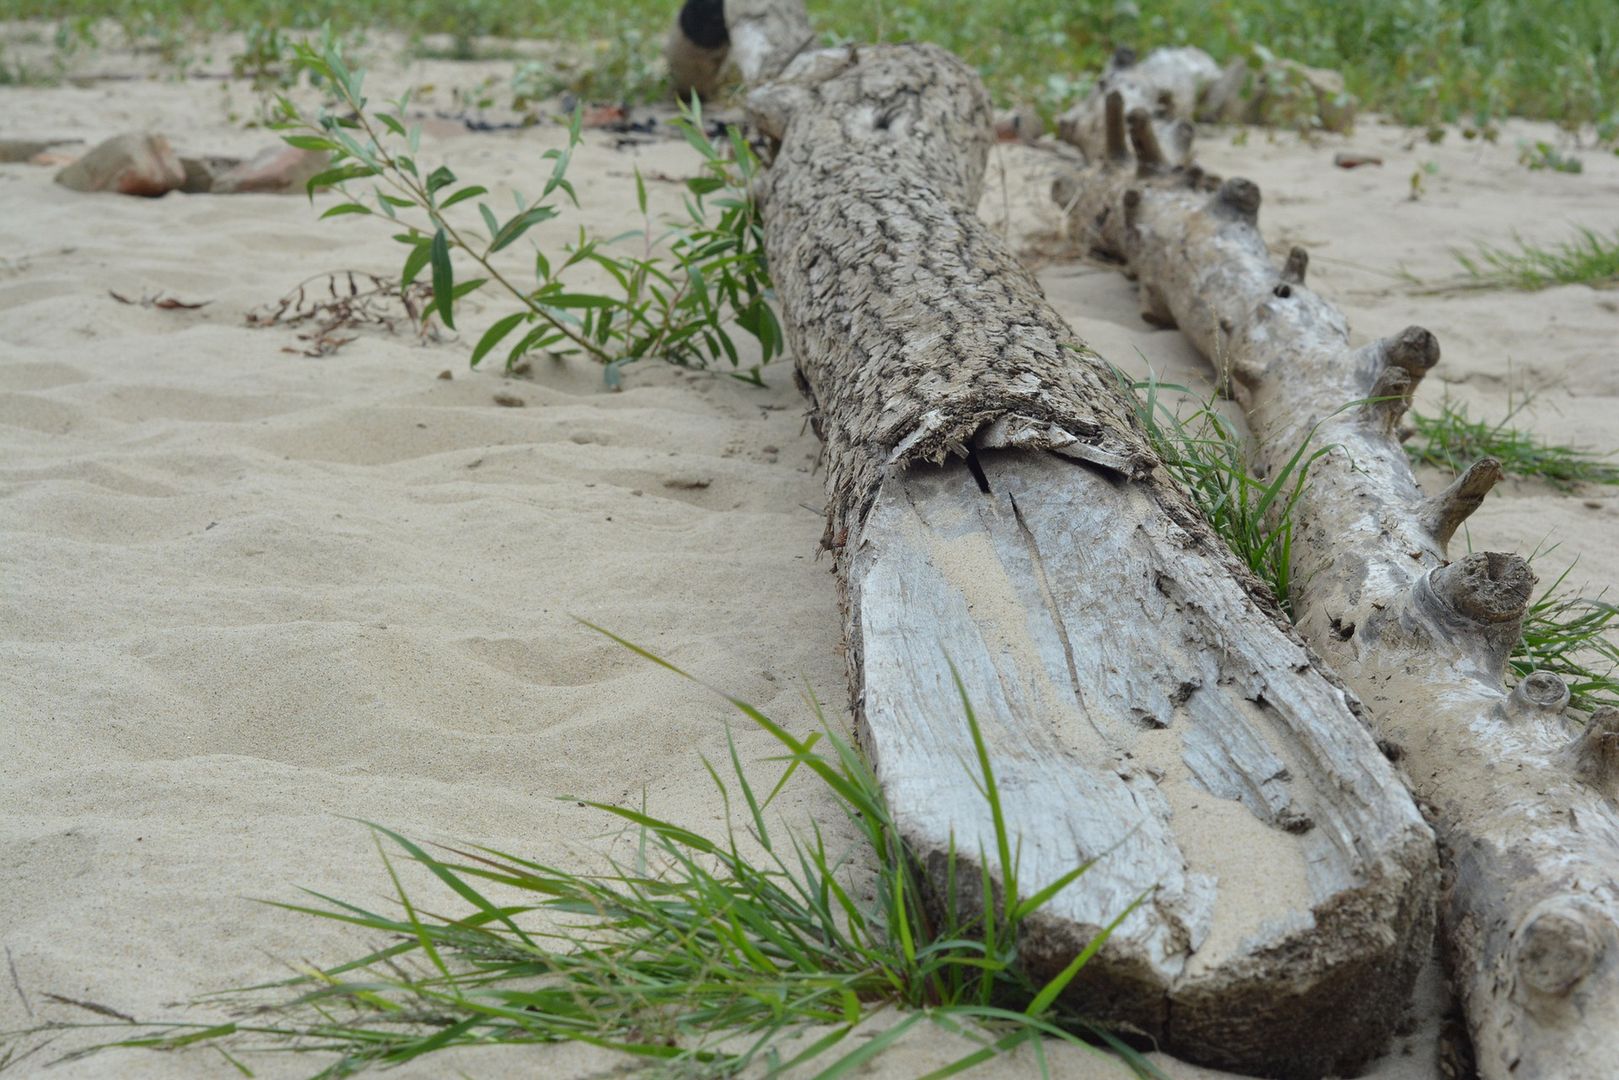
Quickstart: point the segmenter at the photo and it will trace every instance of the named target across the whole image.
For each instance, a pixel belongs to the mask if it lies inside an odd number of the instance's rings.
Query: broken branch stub
[[[1376,1054],[1403,1010],[1430,937],[1437,875],[1431,835],[1338,683],[1320,668],[1152,455],[1114,371],[1080,343],[976,208],[991,138],[989,101],[973,72],[949,53],[930,46],[875,46],[807,53],[748,97],[751,119],[779,147],[759,186],[768,256],[788,338],[825,452],[829,501],[827,535],[843,592],[850,679],[859,732],[903,836],[930,874],[935,904],[949,903],[948,863],[956,852],[955,901],[983,906],[975,867],[986,861],[998,892],[1012,872],[1027,897],[1091,858],[1097,863],[1025,924],[1018,955],[1036,980],[1055,975],[1137,898],[1143,898],[1067,991],[1068,1007],[1130,1028],[1193,1060],[1288,1078],[1350,1070]],[[988,807],[972,784],[971,743],[955,673],[980,716],[1019,863],[1000,865]]]
[[[1509,694],[1502,682],[1535,582],[1527,563],[1516,555],[1479,552],[1448,563],[1445,545],[1501,475],[1499,462],[1484,458],[1432,499],[1420,493],[1396,433],[1415,386],[1440,357],[1436,339],[1420,327],[1354,349],[1343,314],[1305,285],[1302,253],[1277,270],[1257,229],[1258,188],[1232,179],[1207,192],[1209,178],[1188,168],[1141,175],[1126,162],[1110,162],[1058,179],[1052,192],[1085,242],[1124,264],[1140,283],[1144,315],[1178,325],[1245,405],[1260,467],[1280,469],[1307,443],[1324,449],[1295,508],[1292,575],[1299,631],[1368,706],[1385,743],[1398,748],[1410,782],[1440,837],[1446,884],[1441,906],[1443,940],[1475,1043],[1480,1073],[1489,1080],[1595,1080],[1612,1076],[1619,1057],[1619,1005],[1619,816],[1614,783],[1618,714],[1600,711],[1583,727],[1565,712],[1567,693],[1550,674],[1533,675]]]

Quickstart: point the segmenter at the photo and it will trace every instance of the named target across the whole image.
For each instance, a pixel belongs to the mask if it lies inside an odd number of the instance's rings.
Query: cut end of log
[[[1514,936],[1515,968],[1520,983],[1535,993],[1563,998],[1576,988],[1597,965],[1605,949],[1604,937],[1591,922],[1600,915],[1586,909],[1575,897],[1560,897],[1541,902],[1533,909]]]
[[[1441,493],[1425,501],[1419,519],[1443,551],[1461,524],[1477,510],[1488,493],[1503,478],[1502,464],[1496,458],[1486,457],[1474,463]]]
[[[1524,678],[1516,685],[1509,696],[1507,707],[1508,713],[1516,719],[1547,718],[1561,715],[1570,702],[1570,689],[1561,677],[1551,671],[1537,670]]]
[[[1435,595],[1457,614],[1480,625],[1495,626],[1521,620],[1528,606],[1536,579],[1526,560],[1514,554],[1489,552],[1470,554],[1431,573],[1430,582]]]
[[[1138,173],[1144,175],[1156,174],[1167,168],[1167,160],[1154,129],[1150,112],[1144,108],[1139,107],[1130,110],[1126,118],[1129,137],[1137,162]]]
[[[1302,247],[1294,246],[1290,250],[1281,275],[1281,280],[1285,283],[1296,285],[1302,285],[1305,281],[1308,264],[1308,253]]]
[[[1593,711],[1582,732],[1573,740],[1570,748],[1577,777],[1607,795],[1611,799],[1619,801],[1619,708],[1604,706]]]
[[[1104,125],[1106,158],[1108,163],[1121,163],[1128,160],[1123,95],[1116,90],[1108,93],[1105,100]]]
[[[1256,224],[1261,200],[1260,188],[1256,184],[1246,178],[1234,177],[1224,181],[1217,190],[1215,198],[1216,205],[1236,215],[1252,224]]]

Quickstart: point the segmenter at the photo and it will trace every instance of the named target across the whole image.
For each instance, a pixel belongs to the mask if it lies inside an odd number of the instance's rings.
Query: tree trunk
[[[1508,692],[1502,680],[1535,580],[1523,558],[1490,552],[1447,562],[1446,544],[1501,474],[1499,463],[1484,458],[1435,498],[1422,497],[1395,432],[1417,382],[1438,360],[1438,342],[1420,327],[1353,349],[1343,315],[1304,285],[1307,257],[1296,247],[1278,271],[1257,229],[1259,189],[1241,178],[1218,183],[1194,169],[1170,169],[1146,139],[1137,139],[1135,162],[1116,161],[1058,181],[1053,192],[1092,247],[1123,261],[1139,280],[1144,316],[1177,325],[1216,367],[1247,411],[1259,468],[1279,469],[1305,441],[1331,450],[1311,467],[1311,483],[1296,507],[1293,571],[1298,629],[1370,708],[1384,742],[1397,754],[1440,839],[1444,872],[1441,923],[1453,980],[1466,1008],[1481,1074],[1489,1080],[1603,1080],[1619,1072],[1619,711],[1601,710],[1584,724],[1565,712],[1569,692],[1555,675],[1536,673]],[[1123,124],[1133,134],[1145,130],[1147,115],[1132,111]]]
[[[1151,454],[1115,372],[1077,341],[1026,271],[975,214],[991,135],[988,99],[972,71],[947,52],[927,45],[807,52],[748,98],[751,118],[778,149],[760,184],[768,256],[785,326],[825,452],[829,503],[827,537],[843,591],[851,688],[859,732],[904,835],[933,876],[937,899],[951,850],[1003,881],[987,805],[971,783],[971,744],[951,662],[981,718],[1019,854],[1019,890],[1029,895],[1090,858],[1100,861],[1027,923],[1019,954],[1036,979],[1055,974],[1136,897],[1146,896],[1071,987],[1067,1004],[1087,1015],[1128,1025],[1188,1059],[1276,1076],[1311,1077],[1352,1069],[1377,1054],[1403,1010],[1430,937],[1436,868],[1431,835],[1337,681],[1320,667]]]

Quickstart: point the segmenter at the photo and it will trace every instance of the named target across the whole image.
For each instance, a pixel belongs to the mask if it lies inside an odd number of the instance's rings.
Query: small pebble
[[[1599,510],[1603,508],[1603,504],[1599,501],[1595,500],[1585,500],[1583,504],[1588,509]]]
[[[525,407],[526,403],[523,399],[514,395],[506,393],[498,393],[493,396],[494,402],[498,405],[505,407],[516,408]]]
[[[453,373],[448,369],[444,369],[435,377],[439,380],[450,381],[454,378]]]

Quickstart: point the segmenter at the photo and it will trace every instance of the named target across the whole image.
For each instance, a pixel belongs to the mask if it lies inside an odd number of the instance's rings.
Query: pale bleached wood
[[[1183,165],[1189,157],[1193,138],[1192,121],[1204,91],[1221,77],[1221,68],[1205,51],[1194,47],[1156,49],[1140,60],[1132,49],[1122,48],[1115,52],[1090,92],[1057,118],[1058,137],[1078,147],[1093,164],[1123,150],[1123,116],[1132,109],[1145,109],[1159,145],[1171,161]],[[1116,93],[1122,105],[1110,136],[1106,99]]]
[[[1296,248],[1278,271],[1257,229],[1259,190],[1244,179],[1216,182],[1194,170],[1170,170],[1116,163],[1058,180],[1053,196],[1072,209],[1072,225],[1092,247],[1123,261],[1140,282],[1144,315],[1178,326],[1215,366],[1247,411],[1259,468],[1280,468],[1306,439],[1331,450],[1312,466],[1310,486],[1297,505],[1293,571],[1298,628],[1366,703],[1438,832],[1446,874],[1441,913],[1452,978],[1464,1002],[1481,1074],[1490,1080],[1599,1080],[1619,1075],[1619,828],[1615,784],[1619,714],[1604,710],[1584,725],[1565,712],[1568,694],[1553,675],[1536,674],[1509,694],[1502,677],[1535,581],[1525,561],[1514,555],[1482,552],[1447,562],[1446,543],[1500,475],[1499,463],[1485,459],[1432,499],[1420,493],[1395,432],[1415,386],[1440,356],[1434,337],[1418,327],[1356,349],[1342,313],[1303,284],[1308,259]]]
[[[1431,931],[1436,864],[1431,836],[1339,684],[1322,670],[1152,456],[1113,370],[1075,339],[1028,273],[974,213],[991,136],[989,103],[971,69],[937,47],[870,47],[801,54],[779,79],[749,94],[750,117],[778,148],[759,188],[768,256],[787,334],[826,454],[829,547],[844,590],[850,677],[860,734],[907,839],[934,876],[936,902],[951,845],[967,860],[959,882],[971,892],[981,850],[999,882],[988,808],[971,784],[971,742],[947,662],[954,661],[983,722],[1021,854],[1020,883],[1026,895],[1092,856],[1100,861],[1028,926],[1019,953],[1036,976],[1054,974],[1138,896],[1146,896],[1068,993],[1074,1009],[1134,1027],[1190,1059],[1285,1077],[1318,1077],[1374,1057],[1402,1012]]]

